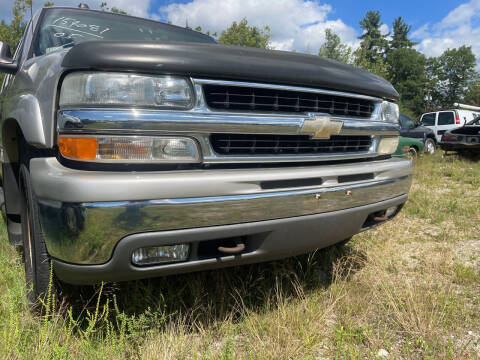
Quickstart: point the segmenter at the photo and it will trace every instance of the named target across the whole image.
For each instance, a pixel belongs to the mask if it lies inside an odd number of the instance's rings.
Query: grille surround
[[[249,134],[235,134],[215,133],[210,135],[210,143],[216,154],[227,156],[239,156],[243,155],[252,156],[287,156],[291,155],[296,156],[301,155],[356,154],[369,152],[373,141],[372,137],[368,135],[334,135],[329,139],[312,139],[307,135],[271,135]]]
[[[203,84],[203,92],[205,97],[205,101],[208,107],[216,110],[235,111],[249,111],[283,113],[327,113],[336,116],[344,116],[367,119],[372,117],[375,107],[375,103],[371,100],[353,97],[296,90],[290,90],[271,88],[263,88],[252,86],[218,85],[214,84]]]

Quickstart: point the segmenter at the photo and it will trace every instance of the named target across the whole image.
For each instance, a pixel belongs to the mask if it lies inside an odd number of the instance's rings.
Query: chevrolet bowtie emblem
[[[311,118],[305,118],[300,131],[301,134],[306,134],[310,135],[314,139],[329,139],[331,135],[335,135],[339,134],[341,130],[343,125],[343,121],[333,120],[327,115],[315,115]]]

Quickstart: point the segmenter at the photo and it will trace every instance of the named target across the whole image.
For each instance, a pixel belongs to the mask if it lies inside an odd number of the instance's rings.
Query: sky
[[[355,48],[359,43],[358,36],[362,33],[359,22],[368,10],[379,10],[382,17],[382,32],[388,33],[395,18],[401,16],[408,24],[412,25],[411,38],[418,42],[417,49],[428,56],[439,56],[444,50],[465,45],[471,46],[480,67],[480,0],[462,1],[441,0],[431,1],[411,0],[391,1],[359,0],[353,1],[339,0],[153,0],[54,0],[55,5],[77,6],[79,2],[85,2],[92,8],[98,8],[101,1],[107,1],[109,6],[115,6],[126,11],[132,15],[146,17],[161,21],[170,21],[174,24],[184,26],[188,20],[189,27],[201,26],[204,31],[220,32],[232,23],[246,17],[250,24],[258,26],[268,25],[271,30],[273,48],[280,50],[295,50],[299,52],[317,53],[324,40],[325,28],[331,28],[341,37],[342,41]],[[10,20],[13,0],[0,0],[0,19]],[[34,10],[40,7],[46,0],[33,0]]]

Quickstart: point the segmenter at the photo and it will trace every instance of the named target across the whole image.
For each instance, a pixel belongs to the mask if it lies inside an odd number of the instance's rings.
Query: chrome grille
[[[368,118],[371,116],[374,109],[374,105],[373,101],[359,98],[325,94],[297,91],[250,87],[219,85],[203,85],[206,102],[210,108],[222,110],[259,111],[294,113],[317,112],[322,113],[326,113],[339,116],[350,116]]]
[[[312,139],[307,135],[266,135],[244,134],[217,134],[210,135],[210,141],[215,153],[223,155],[257,155],[320,154],[352,153],[365,152],[370,150],[372,139],[370,136],[353,136],[335,135],[328,139]]]

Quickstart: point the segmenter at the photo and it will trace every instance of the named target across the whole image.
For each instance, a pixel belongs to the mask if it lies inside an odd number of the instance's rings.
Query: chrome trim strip
[[[375,203],[408,193],[411,182],[411,175],[377,181],[325,188],[272,192],[268,193],[232,195],[198,198],[178,198],[143,201],[127,201],[80,203],[59,203],[39,200],[38,205],[42,227],[50,255],[64,261],[81,264],[98,264],[108,261],[117,242],[125,236],[141,232],[194,228],[218,225],[244,223],[322,213],[352,208]]]
[[[176,111],[154,110],[85,108],[77,109],[59,110],[57,114],[58,131],[63,132],[110,131],[114,132],[123,131],[169,131],[188,133],[210,133],[214,132],[225,133],[277,134],[298,135],[305,119],[313,118],[316,114],[288,115],[221,113],[198,113],[186,111]],[[331,117],[331,119],[343,122],[341,135],[398,135],[398,125],[384,122],[362,121],[344,117]]]
[[[383,99],[366,95],[330,90],[311,88],[291,86],[272,84],[264,83],[244,82],[234,81],[218,80],[206,79],[192,78],[192,82],[195,84],[206,85],[222,85],[227,86],[248,87],[252,87],[266,89],[271,89],[304,92],[338,96],[362,99],[372,101],[376,103],[379,103],[383,101]]]

